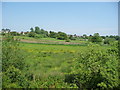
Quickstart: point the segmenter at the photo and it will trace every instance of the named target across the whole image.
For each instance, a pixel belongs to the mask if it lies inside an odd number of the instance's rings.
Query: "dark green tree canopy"
[[[93,36],[89,37],[89,41],[96,43],[98,43],[102,42],[102,38],[100,37],[99,33],[95,33]]]
[[[57,38],[58,34],[56,32],[50,31],[49,34],[50,37],[53,38]]]
[[[68,39],[67,38],[67,34],[63,32],[58,32],[58,36],[57,39],[64,40]]]

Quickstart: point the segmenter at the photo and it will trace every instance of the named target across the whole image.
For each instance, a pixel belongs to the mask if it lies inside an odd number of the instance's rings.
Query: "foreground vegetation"
[[[92,43],[88,43],[87,45],[58,45],[39,44],[35,43],[24,43],[17,41],[19,40],[14,40],[14,37],[9,34],[4,37],[3,38],[2,47],[3,55],[2,53],[2,57],[3,85],[2,83],[3,88],[71,88],[92,89],[119,89],[119,78],[118,74],[119,70],[118,62],[119,58],[118,47],[118,41],[115,41],[110,44],[105,45],[105,44],[101,45],[101,44]]]

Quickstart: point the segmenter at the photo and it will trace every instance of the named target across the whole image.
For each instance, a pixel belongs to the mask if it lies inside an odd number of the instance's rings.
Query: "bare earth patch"
[[[56,41],[44,40],[32,40],[22,39],[19,41],[29,43],[37,43],[50,44],[63,44],[68,45],[66,44],[70,45],[75,44],[73,45],[78,44],[82,44],[80,43],[69,42],[61,41]]]

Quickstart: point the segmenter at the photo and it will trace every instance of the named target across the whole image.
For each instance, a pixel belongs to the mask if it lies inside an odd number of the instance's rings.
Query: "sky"
[[[117,35],[118,33],[118,3],[116,2],[2,2],[2,28],[8,28],[12,30],[13,31],[19,31],[17,32],[24,31],[30,31],[30,28],[33,27],[38,26],[43,29],[49,31],[53,31],[57,32],[60,31],[64,32],[68,34],[72,34],[83,35],[83,34],[92,35],[95,33],[99,33],[101,35]]]

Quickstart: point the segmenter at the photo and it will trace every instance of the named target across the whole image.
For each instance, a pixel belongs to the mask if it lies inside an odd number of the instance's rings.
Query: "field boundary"
[[[87,46],[87,44],[65,44],[53,43],[48,43],[36,42],[30,42],[20,41],[20,43],[26,43],[33,44],[37,44],[50,45],[59,45],[72,46]]]

